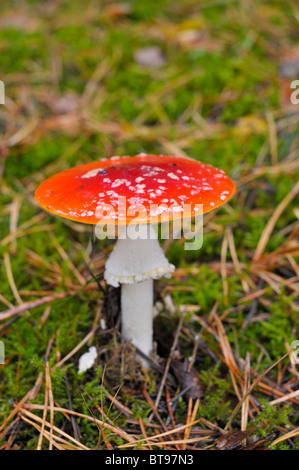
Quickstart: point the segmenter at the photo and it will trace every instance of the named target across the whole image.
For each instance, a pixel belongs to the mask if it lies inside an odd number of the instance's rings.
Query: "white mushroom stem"
[[[128,227],[126,232],[121,235],[116,244],[106,263],[104,276],[107,283],[116,287],[122,285],[121,303],[122,319],[122,336],[125,341],[129,341],[146,355],[150,354],[152,350],[153,324],[153,279],[157,279],[164,276],[169,277],[170,273],[174,271],[175,267],[169,263],[165,256],[157,238],[157,234],[151,226],[143,225],[136,225]],[[146,361],[142,361],[143,365],[147,366]]]
[[[129,341],[146,355],[150,355],[152,351],[153,339],[153,279],[149,279],[138,283],[130,284],[123,284],[121,288],[121,297],[122,319],[121,323],[122,327],[122,336],[125,341]]]

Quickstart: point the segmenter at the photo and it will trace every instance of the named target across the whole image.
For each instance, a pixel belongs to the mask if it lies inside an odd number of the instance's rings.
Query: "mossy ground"
[[[120,389],[116,398],[132,412],[130,419],[147,421],[152,411],[142,386],[155,401],[180,317],[179,311],[187,311],[176,349],[181,358],[191,358],[196,333],[208,350],[198,347],[192,368],[200,379],[203,393],[196,415],[223,429],[229,420],[242,392],[245,356],[249,353],[253,380],[287,352],[287,345],[299,339],[298,294],[298,213],[296,196],[291,197],[267,237],[259,261],[253,257],[266,225],[281,202],[290,194],[298,178],[298,114],[282,100],[283,85],[279,70],[285,51],[298,51],[299,14],[295,1],[231,1],[215,2],[147,0],[122,3],[103,1],[26,1],[16,7],[4,0],[1,7],[0,24],[0,78],[6,85],[6,104],[0,106],[0,168],[1,182],[0,205],[0,300],[2,312],[20,303],[63,292],[77,292],[57,301],[24,312],[1,323],[0,338],[5,343],[6,363],[0,370],[0,418],[3,422],[45,369],[44,358],[50,338],[54,340],[49,355],[54,400],[58,407],[68,408],[67,377],[73,410],[102,419],[99,405],[116,427],[141,437],[142,431],[108,399]],[[65,222],[42,212],[34,200],[34,190],[45,177],[70,166],[114,155],[136,154],[141,152],[186,155],[224,169],[237,183],[237,194],[226,206],[205,217],[204,243],[200,251],[185,252],[183,242],[166,243],[168,257],[178,268],[174,278],[157,282],[156,295],[159,300],[171,293],[178,313],[171,313],[166,305],[155,323],[157,350],[162,371],[144,372],[121,344],[118,327],[117,293],[102,293],[93,276],[98,275],[102,286],[103,263],[112,243],[94,241],[91,228]],[[264,382],[269,388],[257,387],[252,393],[248,426],[258,438],[269,437],[269,441],[298,427],[298,397],[272,406],[269,402],[298,389],[298,368],[286,358],[270,371]],[[94,423],[78,417],[81,440],[89,448],[115,448],[126,441],[107,429],[99,441],[99,429]],[[36,449],[40,432],[22,420],[17,420],[14,427],[2,437],[1,445],[24,449]],[[135,51],[150,46],[157,46],[165,57],[165,65],[145,67],[136,62]],[[91,330],[98,312],[109,328],[106,332],[98,328],[92,339],[60,367],[53,367],[80,343]],[[83,375],[77,373],[78,359],[91,343],[98,348],[99,354],[95,367]],[[223,327],[240,374],[235,376],[219,337],[219,324],[210,312],[215,312]],[[186,424],[189,400],[182,396],[175,401],[174,416],[177,424]],[[73,435],[73,427],[64,414],[56,412],[54,420],[56,426]],[[164,388],[158,410],[164,422],[170,426]],[[173,374],[173,380],[166,383],[172,398],[183,389]],[[298,437],[278,444],[276,448],[299,448]],[[39,393],[30,403],[44,405],[45,384],[43,380]],[[232,430],[241,430],[241,410],[232,421]],[[213,435],[210,441],[194,443],[189,447],[213,445]],[[245,329],[243,323],[252,307],[253,317]],[[256,301],[250,296],[260,289],[264,291]],[[202,421],[199,429],[209,429]],[[199,318],[211,327],[205,329]],[[160,424],[155,416],[150,422]]]

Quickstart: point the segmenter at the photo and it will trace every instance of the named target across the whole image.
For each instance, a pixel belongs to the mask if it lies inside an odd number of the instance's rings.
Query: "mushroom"
[[[96,225],[96,232],[99,238],[107,236],[106,229],[114,239],[118,234],[118,239],[106,263],[104,277],[107,283],[116,287],[121,285],[122,336],[125,341],[129,341],[147,357],[151,354],[153,342],[153,280],[164,276],[169,277],[175,268],[166,258],[160,245],[154,226],[160,222],[176,221],[186,217],[185,208],[188,207],[187,216],[193,217],[210,211],[221,205],[231,197],[235,190],[233,182],[223,171],[206,164],[184,157],[142,154],[132,157],[114,157],[78,166],[61,172],[44,181],[37,190],[35,196],[38,203],[49,212],[75,221]],[[142,364],[147,367],[147,361],[143,358]]]

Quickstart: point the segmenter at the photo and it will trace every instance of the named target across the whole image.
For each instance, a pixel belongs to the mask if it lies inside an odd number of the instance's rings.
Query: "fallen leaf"
[[[193,29],[195,30],[185,30],[180,32],[177,37],[177,41],[183,48],[188,50],[197,49],[206,51],[211,52],[216,52],[221,49],[222,45],[219,41],[214,39],[210,37],[209,32],[205,30]]]
[[[0,25],[1,29],[11,29],[11,28],[20,30],[28,32],[31,32],[35,30],[39,27],[39,23],[37,19],[26,15],[22,13],[17,13],[15,14],[10,14],[3,16],[0,20]]]
[[[233,129],[233,134],[238,135],[245,136],[245,137],[250,135],[255,134],[263,135],[267,133],[268,129],[267,125],[266,120],[257,115],[247,115],[249,116],[244,116],[238,119]]]
[[[77,111],[79,106],[79,98],[76,94],[72,93],[67,93],[64,95],[59,96],[49,95],[44,95],[39,97],[40,102],[44,103],[54,114],[63,114],[72,113]]]
[[[241,446],[242,445],[242,441],[249,435],[248,431],[231,431],[222,436],[216,440],[216,448],[220,450],[233,450]]]
[[[48,131],[52,131],[56,130],[60,131],[69,132],[73,135],[76,135],[82,128],[82,120],[78,114],[74,113],[67,113],[69,114],[58,115],[44,120],[42,126],[40,126],[40,130]]]
[[[296,46],[289,48],[282,52],[280,60],[279,73],[280,78],[294,79],[298,79],[299,73],[299,47],[297,44]]]
[[[106,7],[104,12],[108,18],[112,19],[116,19],[130,14],[132,10],[132,6],[128,3],[124,2],[119,2],[121,3],[112,3],[106,6]]]
[[[202,398],[202,389],[199,377],[197,373],[192,367],[189,372],[189,362],[187,358],[176,358],[171,361],[170,367],[175,376],[178,381],[181,388],[183,390],[188,388],[184,396],[188,399],[190,398],[194,399]]]
[[[136,50],[134,54],[135,61],[140,65],[144,67],[154,68],[158,68],[164,65],[166,61],[166,59],[165,55],[159,46],[151,46],[149,47],[141,48]]]

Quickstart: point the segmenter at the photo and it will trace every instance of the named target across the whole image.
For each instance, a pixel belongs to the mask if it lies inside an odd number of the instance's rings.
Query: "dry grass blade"
[[[98,311],[96,317],[93,328],[92,329],[80,343],[68,354],[58,363],[53,367],[53,370],[57,368],[57,367],[61,367],[66,362],[77,352],[93,337],[97,328],[99,319],[100,317],[100,311]]]
[[[268,174],[274,176],[284,174],[290,174],[297,171],[299,168],[299,159],[293,161],[287,162],[273,166],[268,166],[257,168],[249,174],[243,177],[238,180],[238,187],[248,183],[260,177]]]
[[[249,394],[242,404],[241,421],[241,431],[246,431],[247,429],[248,420],[249,408],[249,403],[250,397]],[[246,355],[245,368],[244,377],[243,392],[243,396],[245,396],[250,387],[250,355],[248,351]],[[246,445],[246,440],[245,438],[243,444]]]
[[[56,407],[56,405],[53,409],[53,411],[72,415],[86,419],[89,421],[94,422],[95,424],[108,429],[116,434],[128,442],[135,442],[135,441],[134,437],[133,437],[124,431],[123,431],[119,428],[108,423],[91,416],[90,416],[77,412],[64,408]],[[33,405],[27,405],[26,404],[25,409],[36,409],[43,410],[45,406],[41,405],[37,405],[31,404]]]
[[[174,339],[166,365],[158,393],[156,398],[155,405],[155,409],[157,409],[161,398],[162,394],[166,381],[170,366],[173,354],[177,346],[178,341],[179,337],[183,324],[185,316],[185,311],[180,318],[180,319],[179,323],[177,327]],[[152,415],[150,416],[149,421],[152,419]]]
[[[291,431],[288,433],[287,433],[273,441],[270,445],[271,447],[275,446],[280,443],[288,439],[290,439],[294,437],[299,436],[299,428],[295,428],[297,429]]]
[[[144,387],[143,385],[142,388],[143,394],[148,403],[153,411],[153,413],[156,417],[160,423],[165,432],[168,432],[168,430],[165,424],[160,416],[156,407],[148,393]]]
[[[176,428],[176,422],[174,417],[174,413],[173,413],[171,400],[169,390],[166,386],[165,393],[166,391],[166,397],[167,405],[170,417],[174,428]],[[177,438],[180,439],[180,438],[177,432]]]
[[[10,214],[10,233],[13,237],[17,230],[17,226],[19,217],[20,209],[22,203],[23,197],[20,195],[16,195],[11,205]],[[17,249],[16,240],[14,239],[11,244],[10,250],[13,255],[17,254]]]
[[[44,311],[41,317],[40,318],[38,325],[39,331],[43,327],[50,315],[51,311],[51,306],[47,306]]]
[[[239,261],[235,244],[233,233],[230,227],[227,228],[227,233],[228,243],[230,251],[236,274],[238,274],[239,277],[241,281],[243,289],[247,295],[250,293],[249,280],[247,281],[243,272],[242,269],[241,265]]]
[[[292,398],[297,398],[295,397],[299,396],[299,390],[295,390],[297,391],[292,392],[281,397],[277,399],[273,400],[269,402],[269,405],[274,405],[290,400]]]
[[[228,246],[228,241],[227,230],[224,235],[221,250],[221,273],[223,285],[223,289],[224,305],[228,305],[228,296],[229,290],[228,292],[227,272],[226,261]]]
[[[46,377],[46,387],[48,388],[48,392],[50,408],[50,435],[49,446],[49,450],[52,450],[52,437],[53,433],[54,417],[54,400],[53,396],[51,378],[49,364],[47,360],[46,365],[46,373],[45,371]]]
[[[71,415],[70,417],[66,415],[64,416],[71,422],[73,430],[74,436],[78,442],[81,438],[80,430],[76,419],[75,416]],[[68,380],[67,373],[65,373],[64,376],[64,381],[68,399],[68,408],[73,411],[73,406],[71,394],[69,386],[69,382]]]
[[[118,446],[122,448],[134,445],[137,445],[141,443],[151,442],[154,445],[156,445],[155,441],[160,438],[171,435],[175,433],[178,433],[185,430],[187,428],[189,428],[198,423],[201,420],[197,420],[181,426],[177,428],[173,429],[167,431],[148,438],[147,439],[143,439],[137,440],[128,444],[125,444],[120,446]],[[176,444],[178,442],[173,440],[174,441],[170,441],[172,445]]]
[[[148,437],[142,417],[139,417],[139,424],[141,431],[141,432],[145,438],[146,439],[148,439]],[[150,445],[149,444],[149,449],[152,450],[152,446]],[[143,449],[143,446],[140,448]]]
[[[46,377],[45,395],[44,406],[42,422],[41,431],[39,437],[37,448],[37,450],[41,450],[42,446],[43,437],[46,419],[47,418],[48,406],[49,393],[49,389],[47,385],[47,379]]]
[[[26,311],[56,300],[63,299],[72,295],[76,292],[73,291],[71,292],[67,292],[55,294],[50,296],[46,296],[40,299],[34,300],[36,301],[31,301],[25,302],[18,306],[12,308],[6,311],[0,313],[0,321],[11,317],[15,315],[19,315]]]
[[[133,416],[133,412],[119,401],[116,397],[117,396],[113,396],[108,392],[106,390],[106,395],[113,405],[117,407],[124,415],[128,417],[132,417]]]
[[[232,350],[222,323],[216,312],[213,312],[213,317],[215,320],[218,332],[219,341],[221,346],[222,351],[227,365],[234,375],[240,379],[241,375],[236,364]]]
[[[263,373],[256,378],[245,395],[243,397],[235,408],[226,426],[225,425],[225,429],[229,429],[231,426],[233,420],[236,415],[241,407],[243,403],[253,390],[259,383],[263,377],[267,375],[273,368],[286,358],[289,354],[290,353],[287,353],[283,356],[273,364],[266,369]]]
[[[21,401],[17,404],[15,408],[5,420],[0,427],[0,431],[2,431],[10,420],[14,417],[28,400],[35,398],[41,386],[44,374],[40,373],[32,389],[28,391]]]
[[[20,418],[18,417],[7,426],[5,428],[0,434],[0,440],[2,440],[5,436],[10,435],[12,435],[13,431],[13,430],[19,422],[20,420]]]
[[[194,443],[202,441],[206,441],[210,439],[210,435],[205,437],[201,437],[188,439],[177,440],[173,441],[153,442],[152,443],[146,442],[143,443],[144,446],[148,446],[152,445],[154,446],[163,447],[169,445],[175,446],[182,445],[183,445],[185,449],[187,445],[191,443]],[[133,444],[127,444],[123,446],[119,446],[120,449],[133,447],[135,445]]]
[[[218,316],[214,312],[214,316],[216,320],[218,331],[218,335],[220,343],[224,358],[223,357],[223,362],[227,365],[231,379],[236,395],[239,400],[241,399],[241,395],[236,381],[236,377],[241,381],[241,375],[237,367],[226,333],[221,321]]]
[[[57,250],[63,261],[67,262],[70,268],[71,272],[73,272],[78,281],[81,286],[83,286],[86,284],[86,280],[84,278],[77,269],[73,263],[70,259],[68,255],[55,237],[51,233],[50,237],[53,244]]]
[[[45,435],[45,432],[47,433],[49,442],[49,446],[54,444],[54,440],[59,436],[54,435],[53,432],[55,432],[59,434],[74,443],[83,450],[89,450],[89,448],[85,446],[74,438],[62,430],[55,426],[51,423],[47,421],[45,421],[41,418],[33,413],[29,412],[26,408],[21,408],[20,411],[20,415],[23,420],[24,418],[22,415],[28,416],[26,417],[30,418],[38,423],[43,424],[43,421],[45,426],[42,428],[42,425],[40,428],[40,432],[43,432],[43,435]],[[50,428],[50,433],[49,431],[45,431],[45,427]]]
[[[277,135],[277,131],[274,119],[273,114],[269,109],[266,113],[266,117],[268,125],[269,130],[269,134],[270,150],[271,154],[272,166],[277,165],[278,161],[278,146]]]
[[[1,302],[9,308],[14,308],[13,304],[6,299],[1,293],[0,295],[0,302]]]
[[[5,246],[7,244],[16,240],[16,238],[23,236],[26,232],[25,229],[29,228],[29,227],[33,226],[33,228],[40,228],[41,226],[41,221],[45,218],[45,214],[41,213],[28,220],[17,228],[17,230],[11,233],[6,237],[3,238],[0,243],[1,246]]]
[[[191,428],[190,422],[194,422],[199,407],[199,403],[200,403],[199,399],[196,400],[193,410],[192,409],[193,402],[192,398],[189,399],[188,410],[187,423],[188,427],[186,427],[184,434],[184,439],[187,443],[190,434]],[[182,446],[182,450],[185,450],[187,445],[185,442]],[[190,409],[190,414],[189,411],[189,407]]]
[[[299,192],[299,180],[297,183],[287,195],[281,202],[275,210],[272,216],[268,222],[261,236],[259,241],[254,255],[253,260],[254,261],[258,260],[261,256],[266,246],[270,236],[280,216],[292,200]]]
[[[19,230],[19,229],[15,232],[2,239],[0,243],[0,246],[4,246],[18,238],[24,237],[28,235],[40,232],[51,232],[56,227],[52,224],[50,225],[41,225],[32,227],[23,231]]]
[[[43,415],[42,426],[40,435],[38,443],[37,450],[41,450],[42,445],[43,433],[47,416],[48,406],[49,398],[50,400],[50,417],[52,426],[53,426],[53,419],[54,415],[53,410],[53,397],[52,393],[51,380],[49,368],[49,361],[48,363],[50,351],[54,340],[54,336],[49,341],[44,360],[45,362],[45,398]],[[51,437],[52,435],[52,427],[51,428]],[[50,448],[51,446],[51,439],[50,441]]]
[[[59,450],[91,450],[90,449],[86,447],[83,449],[80,446],[76,447],[70,444],[64,439],[58,436],[54,436],[46,430],[44,430],[43,433],[44,437],[50,441],[48,442]],[[36,423],[32,421],[20,414],[21,419],[31,425],[40,432],[41,432],[41,427],[36,424]],[[62,443],[63,445],[59,444]]]
[[[23,302],[20,296],[14,280],[13,274],[11,266],[10,257],[8,253],[9,252],[5,252],[3,256],[4,256],[4,263],[6,270],[7,275],[10,287],[16,300],[19,304],[23,304]]]

